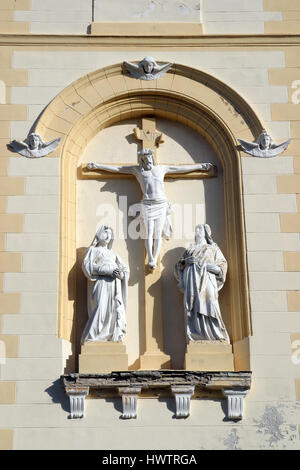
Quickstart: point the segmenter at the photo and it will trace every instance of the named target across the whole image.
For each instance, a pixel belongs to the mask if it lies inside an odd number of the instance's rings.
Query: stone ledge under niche
[[[117,371],[105,374],[83,374],[75,373],[61,376],[63,387],[70,400],[70,418],[84,418],[85,398],[93,399],[106,398],[122,398],[123,412],[121,418],[126,419],[137,418],[137,398],[166,398],[171,397],[175,398],[175,418],[187,418],[190,414],[190,403],[191,399],[221,399],[225,397],[227,401],[227,419],[237,421],[243,418],[243,401],[251,386],[251,371],[221,371],[209,372],[177,370],[162,370],[148,371],[139,370],[137,371]]]

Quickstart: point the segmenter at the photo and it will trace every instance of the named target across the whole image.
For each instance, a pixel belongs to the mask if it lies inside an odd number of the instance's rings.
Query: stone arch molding
[[[180,122],[196,130],[208,140],[216,151],[223,168],[226,230],[228,243],[227,251],[230,262],[229,279],[230,287],[230,311],[232,327],[232,339],[234,346],[251,334],[251,328],[243,208],[240,155],[237,149],[238,139],[251,140],[257,138],[263,128],[262,123],[247,102],[237,93],[221,81],[206,73],[176,63],[162,78],[151,81],[145,81],[132,78],[123,73],[121,64],[116,64],[93,72],[77,80],[61,92],[47,107],[36,123],[35,131],[41,134],[46,141],[61,136],[61,142],[57,151],[61,159],[61,193],[60,216],[58,328],[58,336],[71,341],[73,336],[73,321],[75,313],[75,276],[70,274],[76,260],[76,192],[77,162],[89,141],[102,129],[122,120],[154,115]]]

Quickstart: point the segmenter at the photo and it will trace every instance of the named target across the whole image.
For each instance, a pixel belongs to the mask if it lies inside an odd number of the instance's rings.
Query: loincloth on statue
[[[150,221],[154,221],[154,231],[153,238],[163,238],[168,239],[172,236],[171,211],[171,204],[165,199],[161,199],[157,200],[153,199],[144,199],[139,203],[135,203],[129,207],[128,215],[135,218],[136,225],[140,224],[140,238],[147,239],[147,228]]]

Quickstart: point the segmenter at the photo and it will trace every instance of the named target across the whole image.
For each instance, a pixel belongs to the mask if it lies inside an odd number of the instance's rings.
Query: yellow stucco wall
[[[297,350],[300,331],[299,320],[300,305],[299,180],[299,152],[300,110],[296,95],[299,76],[300,38],[298,34],[298,1],[263,0],[252,13],[279,12],[283,20],[268,21],[263,17],[264,36],[247,26],[250,36],[205,36],[205,14],[197,26],[202,30],[188,37],[182,27],[180,37],[174,33],[174,26],[163,26],[164,38],[150,33],[143,35],[145,27],[134,28],[134,36],[119,37],[123,27],[114,28],[115,37],[76,35],[75,29],[64,31],[50,27],[45,32],[58,34],[32,36],[34,19],[34,1],[1,1],[0,20],[0,79],[4,86],[0,111],[0,343],[5,346],[6,363],[0,365],[0,448],[117,448],[122,441],[124,448],[150,448],[205,448],[299,448],[299,369]],[[57,317],[64,313],[58,309],[59,273],[64,260],[58,258],[60,198],[60,174],[59,149],[49,157],[36,161],[28,160],[8,151],[6,146],[10,139],[23,139],[42,110],[61,92],[62,102],[56,101],[58,113],[46,122],[40,121],[39,130],[44,138],[67,135],[77,118],[94,107],[95,98],[82,77],[126,60],[139,60],[147,54],[160,61],[170,61],[209,74],[234,90],[242,97],[277,142],[292,137],[291,146],[280,156],[266,161],[240,154],[245,221],[251,314],[253,333],[249,340],[251,369],[253,373],[253,386],[245,402],[245,418],[237,425],[223,421],[224,414],[218,401],[192,400],[192,415],[187,421],[176,421],[163,401],[145,399],[140,401],[137,420],[121,421],[113,404],[102,400],[87,400],[86,420],[68,420],[68,401],[56,402],[60,385],[55,382],[68,366],[71,371],[74,365],[66,362],[71,352],[69,342],[57,337]],[[197,89],[185,86],[184,79],[170,83],[168,74],[164,80],[165,90],[196,97]],[[224,103],[224,110],[214,107],[232,133],[237,132],[231,108]],[[115,97],[119,85],[112,78],[111,85],[103,82],[94,93],[109,98]],[[238,354],[242,359],[249,355],[244,343],[239,345]],[[69,96],[64,90],[76,81],[74,95]],[[72,329],[72,316],[65,325],[67,331]],[[95,22],[94,33],[104,32]],[[81,145],[85,148],[87,136],[82,136]],[[159,82],[149,84],[156,90]],[[94,127],[91,135],[101,128]],[[237,438],[232,445],[232,435]],[[251,135],[243,135],[251,141]],[[126,78],[128,88],[131,80]]]

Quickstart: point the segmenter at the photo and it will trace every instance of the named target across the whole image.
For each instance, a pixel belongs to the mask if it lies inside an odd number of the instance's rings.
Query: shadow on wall
[[[65,392],[61,382],[59,378],[53,382],[51,386],[48,387],[45,391],[51,398],[53,403],[59,403],[64,411],[65,411],[69,413],[70,412],[70,408],[69,399]]]
[[[162,258],[162,289],[163,293],[162,298],[163,312],[163,324],[165,352],[171,357],[171,367],[174,369],[183,369],[184,363],[184,358],[186,347],[185,321],[183,303],[183,294],[181,294],[177,288],[177,282],[174,275],[174,268],[177,261],[178,261],[185,250],[184,246],[166,251]]]
[[[77,261],[74,267],[76,270],[76,280],[75,315],[75,342],[76,364],[76,370],[78,370],[78,359],[81,349],[81,337],[85,327],[88,320],[87,305],[87,280],[82,270],[82,263],[88,247],[81,247],[77,249]]]

